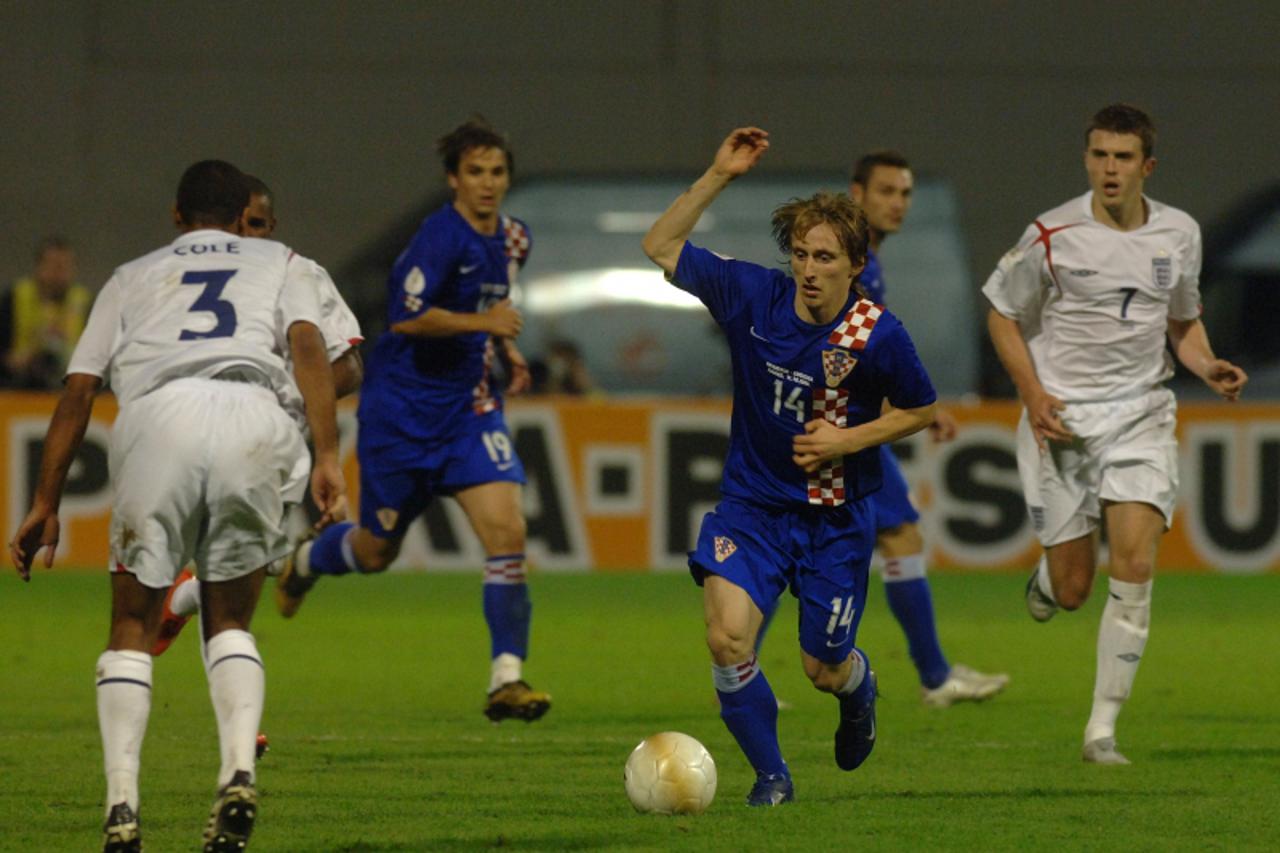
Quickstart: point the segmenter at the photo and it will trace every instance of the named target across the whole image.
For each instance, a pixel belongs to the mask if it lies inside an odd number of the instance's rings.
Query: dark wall
[[[167,210],[177,177],[193,159],[224,157],[263,177],[277,189],[283,239],[334,268],[441,182],[429,146],[440,133],[476,110],[512,133],[520,171],[699,171],[727,129],[757,123],[773,133],[767,169],[830,169],[833,187],[842,187],[853,154],[871,146],[892,145],[908,152],[920,170],[949,176],[959,188],[978,283],[1034,215],[1084,190],[1081,126],[1096,107],[1124,98],[1149,108],[1161,130],[1150,194],[1208,221],[1250,188],[1280,176],[1280,8],[1273,3],[1102,2],[1009,2],[779,3],[774,0],[656,0],[652,2],[323,2],[168,4],[82,1],[0,4],[0,155],[4,162],[0,278],[26,270],[32,243],[42,232],[64,231],[81,245],[86,280],[98,284],[116,264],[171,238]]]

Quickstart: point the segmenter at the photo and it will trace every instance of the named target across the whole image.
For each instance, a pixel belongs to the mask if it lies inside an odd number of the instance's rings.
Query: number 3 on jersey
[[[234,304],[229,301],[220,298],[223,290],[231,277],[235,275],[236,270],[186,271],[180,282],[185,285],[203,285],[204,289],[188,310],[192,312],[209,312],[215,315],[216,322],[213,328],[207,331],[182,330],[179,339],[183,341],[225,337],[231,337],[236,330],[237,320]]]

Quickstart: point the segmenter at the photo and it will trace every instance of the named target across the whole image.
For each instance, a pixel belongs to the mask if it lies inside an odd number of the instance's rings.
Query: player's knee
[[[748,637],[745,632],[730,630],[726,625],[712,624],[707,627],[706,640],[708,648],[716,664],[723,666],[748,660],[754,653],[752,638]]]
[[[1062,610],[1073,611],[1081,607],[1089,598],[1092,586],[1092,576],[1081,576],[1069,575],[1054,590],[1055,597]]]
[[[842,666],[825,664],[815,659],[806,658],[804,667],[806,675],[817,690],[829,693],[833,693],[841,687],[848,678],[848,672],[844,670]]]
[[[354,539],[353,544],[357,564],[361,572],[368,573],[379,573],[387,570],[397,557],[400,549],[400,540],[384,540],[370,536]]]

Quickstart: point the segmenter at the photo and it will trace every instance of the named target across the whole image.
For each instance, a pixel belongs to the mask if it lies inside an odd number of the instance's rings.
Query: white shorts
[[[114,498],[110,531],[111,570],[132,572],[145,587],[162,588],[171,584],[182,566],[194,559],[198,578],[215,582],[238,578],[286,554],[290,545],[282,524],[285,502],[300,500],[308,478],[310,459],[302,434],[268,388],[240,382],[190,378],[174,381],[126,406],[114,424],[109,447],[109,467]]]
[[[1040,454],[1024,408],[1017,430],[1017,461],[1027,506],[1039,541],[1046,547],[1086,536],[1098,527],[1102,502],[1140,502],[1152,505],[1164,515],[1166,528],[1171,524],[1178,485],[1177,449],[1175,433],[1176,403],[1172,392],[1162,387],[1125,400],[1090,403],[1069,403],[1059,417],[1076,438],[1071,444],[1051,443],[1049,452]]]

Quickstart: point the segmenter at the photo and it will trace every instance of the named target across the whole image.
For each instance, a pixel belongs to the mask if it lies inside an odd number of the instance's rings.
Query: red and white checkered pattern
[[[877,321],[883,312],[883,308],[865,299],[859,299],[846,315],[840,324],[833,330],[828,339],[830,344],[848,349],[859,351],[864,348]]]
[[[721,536],[715,536],[714,541],[715,558],[718,562],[722,563],[737,550],[737,546],[729,537]]]
[[[845,502],[844,461],[834,461],[823,464],[818,471],[808,475],[808,501],[811,505],[838,506]],[[845,428],[847,421],[849,394],[847,390],[836,388],[813,388],[813,413],[840,428]]]
[[[530,240],[528,232],[523,223],[503,214],[501,220],[504,237],[504,244],[507,260],[515,260],[522,265],[529,254],[530,246]]]
[[[475,414],[482,415],[496,410],[498,406],[496,399],[490,394],[490,376],[495,353],[492,337],[486,343],[483,361],[483,370],[481,380],[473,390],[473,410]]]

